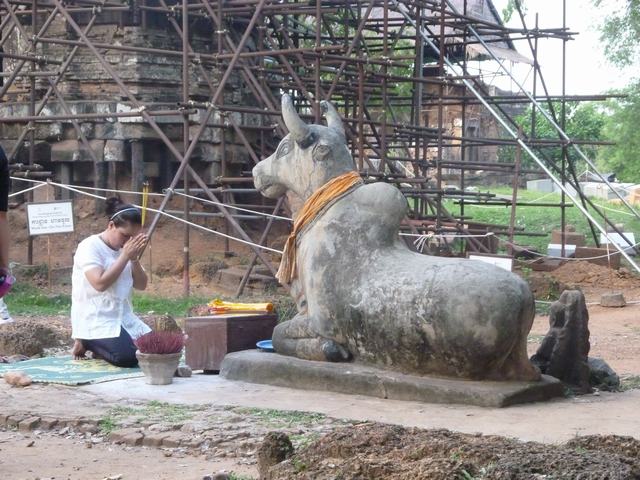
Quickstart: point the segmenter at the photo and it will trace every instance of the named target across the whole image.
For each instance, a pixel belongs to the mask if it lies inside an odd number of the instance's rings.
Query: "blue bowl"
[[[273,352],[275,351],[272,344],[272,340],[264,340],[256,343],[257,348],[263,351],[269,352]]]

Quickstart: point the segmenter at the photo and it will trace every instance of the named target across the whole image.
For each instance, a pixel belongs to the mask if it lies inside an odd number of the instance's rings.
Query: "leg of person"
[[[0,324],[5,324],[14,322],[13,318],[12,318],[4,301],[1,297],[0,299]]]
[[[86,348],[84,347],[83,340],[79,339],[75,339],[74,344],[72,348],[71,353],[75,360],[79,360],[86,359],[85,352],[86,354]]]
[[[130,336],[123,327],[121,328],[120,337],[102,339],[82,340],[85,348],[93,352],[106,361],[116,366],[128,368],[136,367],[138,363],[135,353],[136,348]]]

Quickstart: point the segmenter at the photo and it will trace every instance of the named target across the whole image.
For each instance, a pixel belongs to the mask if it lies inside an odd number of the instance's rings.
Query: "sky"
[[[593,6],[591,0],[566,0],[567,8],[567,27],[573,32],[579,32],[567,45],[566,90],[567,95],[586,95],[602,93],[610,89],[623,87],[629,83],[634,76],[640,77],[640,68],[621,70],[607,62],[603,46],[599,39],[598,25],[603,16],[612,10],[622,10],[626,0],[607,0],[604,6],[599,9]],[[540,40],[538,57],[544,77],[552,95],[562,93],[562,40]],[[526,21],[529,28],[535,26],[535,16],[538,12],[540,28],[561,28],[563,24],[561,0],[524,0],[527,10]],[[532,84],[531,65],[512,65],[506,62],[520,83],[524,83],[530,92]],[[517,91],[519,87],[506,78],[497,78],[492,82],[497,86]],[[528,43],[519,41],[516,46],[519,52],[527,57],[532,58]],[[508,25],[521,28],[520,20],[516,12]],[[508,0],[494,0],[494,4],[500,13]]]

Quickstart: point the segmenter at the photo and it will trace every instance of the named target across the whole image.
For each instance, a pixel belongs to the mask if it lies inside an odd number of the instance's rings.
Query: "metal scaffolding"
[[[561,230],[565,231],[565,209],[573,205],[587,213],[596,246],[605,223],[622,235],[601,210],[580,191],[577,168],[568,153],[574,148],[585,162],[595,168],[579,147],[593,142],[571,139],[564,133],[567,101],[602,101],[604,96],[567,96],[564,87],[565,44],[575,35],[568,29],[564,7],[562,28],[529,27],[519,6],[520,28],[506,28],[489,0],[316,0],[312,2],[261,0],[2,0],[0,54],[3,60],[0,112],[0,126],[20,126],[8,152],[9,159],[33,167],[37,164],[38,126],[58,123],[72,126],[77,147],[94,166],[92,186],[108,188],[117,162],[110,162],[91,144],[100,134],[88,131],[84,123],[140,121],[173,159],[168,183],[156,182],[156,189],[167,192],[159,208],[164,211],[175,193],[199,195],[215,203],[228,232],[251,243],[265,244],[274,219],[257,224],[264,228],[259,239],[252,239],[245,228],[251,217],[240,220],[223,205],[246,202],[275,214],[287,208],[283,201],[271,205],[251,195],[251,167],[273,150],[286,131],[280,117],[279,98],[284,91],[291,94],[301,115],[309,121],[320,122],[319,100],[329,99],[342,115],[350,148],[357,166],[366,181],[393,182],[409,200],[409,214],[401,228],[407,233],[465,233],[465,251],[495,252],[491,239],[472,236],[491,232],[508,237],[539,234],[516,226],[515,213],[519,181],[526,174],[550,175],[562,188],[562,202],[544,204],[561,210]],[[503,60],[527,61],[533,64],[533,92],[503,92],[488,86],[482,74],[473,72],[472,63],[488,59],[508,74]],[[563,91],[561,96],[550,96],[537,58],[539,38],[557,39],[563,50]],[[512,199],[505,199],[468,189],[470,176],[479,171],[503,175],[515,190]],[[509,225],[493,225],[474,221],[464,210],[474,204],[503,205],[512,209]],[[128,151],[132,189],[138,190],[145,179],[144,144],[133,137]],[[216,176],[204,178],[201,161],[193,161],[206,136],[217,154]],[[254,265],[259,261],[274,275],[272,257],[258,246],[252,246],[255,255],[239,289],[240,294]],[[558,129],[558,139],[537,139],[535,118],[542,115]],[[516,125],[514,109],[532,105],[532,131],[524,132]],[[184,290],[189,291],[189,226],[184,227]],[[119,106],[115,109],[88,108],[100,98],[115,98]],[[498,148],[514,149],[513,161],[497,161]],[[525,40],[530,50],[523,56],[512,47],[515,40]],[[246,161],[239,166],[230,154],[232,145]],[[533,156],[535,168],[522,168],[523,155]],[[82,75],[85,65],[96,65],[102,72]],[[444,204],[454,200],[460,213],[451,213]],[[185,196],[183,218],[190,220],[189,202]],[[132,77],[125,68],[128,64],[141,65]],[[551,146],[562,152],[558,159],[549,155]],[[153,233],[160,217],[155,216],[148,230]],[[154,92],[154,77],[160,92]]]

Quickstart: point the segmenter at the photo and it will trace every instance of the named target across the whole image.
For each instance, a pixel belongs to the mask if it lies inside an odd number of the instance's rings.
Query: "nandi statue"
[[[294,318],[277,326],[273,335],[273,344],[277,353],[309,360],[354,361],[412,374],[428,374],[474,379],[538,381],[540,375],[527,358],[526,341],[534,316],[534,301],[527,284],[513,273],[479,261],[434,257],[412,252],[398,236],[400,224],[406,214],[407,202],[399,190],[386,183],[363,184],[356,172],[339,115],[329,102],[320,103],[328,126],[308,125],[300,119],[288,94],[282,97],[283,119],[290,132],[280,143],[274,154],[258,163],[253,170],[255,186],[269,199],[287,195],[295,219],[294,234],[290,237],[278,277],[284,283],[289,282],[299,312]]]

